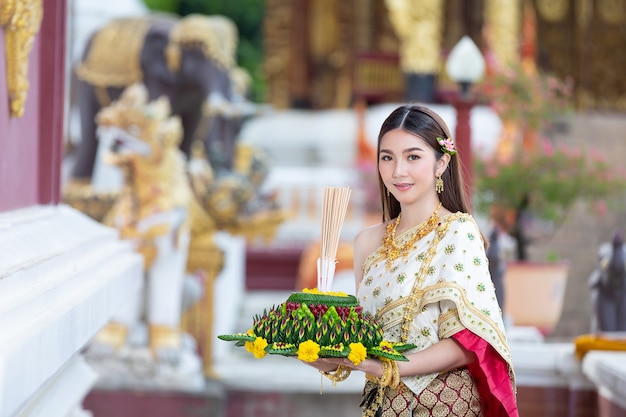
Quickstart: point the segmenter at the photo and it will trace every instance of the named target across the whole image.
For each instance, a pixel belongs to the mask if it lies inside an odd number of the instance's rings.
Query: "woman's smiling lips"
[[[396,183],[398,184],[394,184],[394,187],[400,191],[404,191],[412,187],[413,184],[411,183]]]

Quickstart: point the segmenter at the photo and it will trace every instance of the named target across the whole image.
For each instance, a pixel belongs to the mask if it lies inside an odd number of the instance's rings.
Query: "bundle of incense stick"
[[[334,276],[338,244],[349,201],[351,191],[349,187],[326,187],[324,190],[322,211],[321,250],[320,256],[317,263],[317,290],[324,292],[331,291],[332,283]]]

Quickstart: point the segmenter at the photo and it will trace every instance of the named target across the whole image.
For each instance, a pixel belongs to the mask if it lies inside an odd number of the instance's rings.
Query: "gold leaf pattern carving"
[[[12,117],[22,117],[29,87],[28,76],[28,59],[35,37],[39,31],[43,15],[42,0],[0,0],[0,23],[5,33],[5,49],[7,64],[7,79],[10,107],[10,113]]]
[[[43,14],[42,0],[0,0],[0,25],[4,30],[6,55],[7,59],[7,82],[9,89],[9,98],[11,117],[21,117],[24,113],[24,107],[29,86],[28,81],[28,56],[40,27]]]

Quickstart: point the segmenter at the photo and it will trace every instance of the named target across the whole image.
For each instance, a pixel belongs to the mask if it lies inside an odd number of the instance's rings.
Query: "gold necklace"
[[[408,256],[409,251],[414,247],[417,241],[421,239],[433,230],[439,221],[437,214],[441,206],[441,202],[437,207],[431,215],[413,235],[408,241],[400,246],[396,245],[396,230],[401,218],[402,213],[400,213],[394,222],[387,225],[385,234],[383,238],[383,251],[385,255],[387,269],[391,269],[391,264],[397,259],[401,257],[405,260]]]

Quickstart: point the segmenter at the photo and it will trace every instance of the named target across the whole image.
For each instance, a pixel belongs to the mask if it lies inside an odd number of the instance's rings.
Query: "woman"
[[[314,365],[333,380],[343,379],[352,369],[366,372],[367,380],[361,406],[365,416],[518,416],[514,388],[514,377],[500,310],[489,274],[484,239],[471,215],[464,193],[460,162],[447,126],[437,114],[424,106],[406,105],[394,110],[382,125],[378,140],[378,168],[383,210],[383,223],[365,229],[355,238],[354,255],[357,295],[363,308],[375,315],[383,327],[386,340],[413,343],[418,348],[404,353],[410,361],[392,363],[369,358],[356,365],[346,359],[320,359]]]

